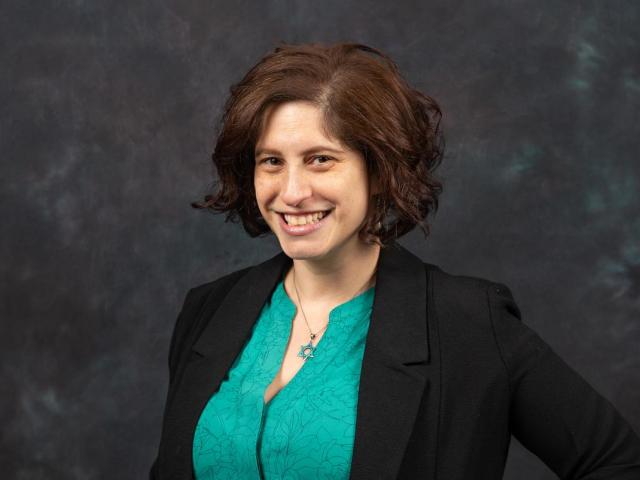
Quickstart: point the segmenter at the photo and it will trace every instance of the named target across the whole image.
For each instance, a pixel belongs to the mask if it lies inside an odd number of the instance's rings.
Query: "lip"
[[[278,214],[280,226],[287,233],[294,236],[302,236],[310,234],[316,231],[321,228],[325,224],[327,219],[332,215],[333,209],[331,209],[328,214],[323,217],[319,222],[310,224],[302,225],[296,225],[296,226],[287,224],[284,218],[284,214]]]

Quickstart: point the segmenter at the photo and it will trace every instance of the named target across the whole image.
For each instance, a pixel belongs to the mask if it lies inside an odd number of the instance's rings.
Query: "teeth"
[[[325,212],[316,212],[306,215],[289,215],[285,214],[284,217],[287,223],[291,225],[305,225],[311,223],[316,223],[322,219],[325,215]]]

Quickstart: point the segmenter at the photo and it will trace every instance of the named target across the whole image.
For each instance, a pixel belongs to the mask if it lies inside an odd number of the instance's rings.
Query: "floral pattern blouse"
[[[270,299],[266,302],[248,340],[218,390],[210,399],[203,410],[196,427],[192,455],[196,480],[241,479],[345,479],[349,477],[354,439],[360,373],[374,297],[374,286],[330,311],[328,325],[312,356],[307,359],[297,373],[268,403],[264,404],[264,392],[279,371],[285,351],[296,309],[280,280]]]

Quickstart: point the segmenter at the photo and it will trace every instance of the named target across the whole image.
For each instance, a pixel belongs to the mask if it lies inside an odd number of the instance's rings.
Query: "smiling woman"
[[[287,175],[294,174],[292,160],[303,162],[315,171],[329,169],[332,181],[339,177],[341,167],[360,172],[359,181],[371,179],[376,185],[370,193],[372,202],[358,234],[364,242],[375,242],[384,245],[419,226],[428,235],[427,215],[437,208],[442,186],[433,173],[443,158],[444,141],[440,127],[441,110],[433,99],[414,89],[402,78],[394,62],[379,50],[361,44],[340,44],[324,48],[317,45],[290,45],[278,47],[252,68],[240,82],[231,88],[231,95],[226,103],[220,133],[212,157],[218,174],[220,187],[215,194],[207,195],[204,202],[194,202],[192,206],[226,214],[226,222],[240,219],[249,236],[277,233],[260,207],[253,173],[261,174],[278,168],[281,176],[284,164]],[[319,162],[317,156],[325,157],[325,162]]]
[[[291,258],[327,258],[339,250],[357,251],[362,241],[356,234],[363,226],[366,219],[370,196],[377,193],[378,187],[370,193],[368,172],[364,157],[359,151],[348,148],[337,139],[327,137],[323,130],[323,114],[320,108],[307,101],[291,101],[266,111],[264,127],[256,147],[256,164],[254,174],[255,197],[262,217],[277,236],[284,252]],[[279,160],[276,165],[261,161],[265,151],[280,152],[277,157],[271,155],[268,160]],[[320,144],[324,146],[306,147]]]
[[[478,277],[451,274],[404,249],[396,240],[418,226],[429,236],[428,216],[437,209],[442,186],[433,172],[442,160],[444,143],[439,126],[441,113],[436,101],[408,86],[392,60],[378,50],[359,44],[315,45],[282,45],[255,65],[230,92],[212,159],[218,174],[217,190],[192,206],[227,215],[226,220],[240,220],[249,236],[275,235],[282,251],[273,257],[190,289],[176,323],[169,351],[169,389],[158,456],[150,471],[151,479],[277,479],[281,478],[498,480],[502,475],[512,434],[563,478],[640,479],[640,440],[616,409],[558,356],[547,343],[522,321],[520,311],[507,285]]]

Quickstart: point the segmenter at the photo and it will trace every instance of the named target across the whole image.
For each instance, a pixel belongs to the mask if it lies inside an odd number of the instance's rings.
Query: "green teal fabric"
[[[265,405],[264,392],[279,370],[284,355],[296,309],[294,304],[288,296],[281,280],[264,306],[247,342],[216,393],[211,397],[201,414],[195,431],[192,455],[196,480],[225,479],[347,479],[350,471],[354,438],[360,373],[375,291],[373,287],[333,309],[329,315],[329,323],[315,350],[314,357],[307,359],[293,379]]]

